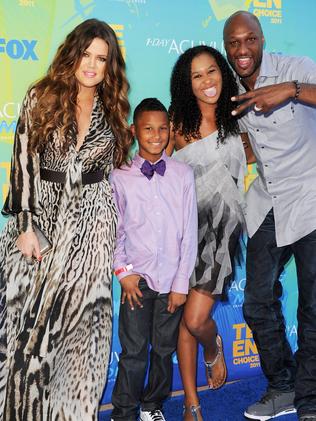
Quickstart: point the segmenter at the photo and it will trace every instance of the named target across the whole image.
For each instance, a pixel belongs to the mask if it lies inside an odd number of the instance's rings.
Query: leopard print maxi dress
[[[85,421],[96,420],[98,407],[105,381],[110,349],[111,327],[111,270],[116,227],[116,212],[107,178],[112,166],[115,141],[112,133],[106,121],[101,100],[96,95],[94,103],[89,131],[79,152],[75,148],[75,138],[67,153],[62,153],[57,131],[40,156],[31,157],[27,152],[28,133],[30,126],[30,111],[36,98],[31,90],[24,102],[15,138],[10,190],[5,209],[11,215],[0,237],[0,421],[31,421],[62,420]],[[41,262],[29,267],[15,244],[19,230],[27,228],[33,217],[53,244],[53,248]],[[60,184],[39,179],[39,167],[66,173],[66,183]],[[98,171],[104,169],[105,176],[103,181],[94,184],[82,185],[82,173]]]

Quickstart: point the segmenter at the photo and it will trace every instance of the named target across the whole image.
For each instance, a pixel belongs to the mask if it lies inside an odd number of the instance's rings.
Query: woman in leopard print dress
[[[107,176],[114,165],[119,166],[127,157],[130,139],[126,118],[129,111],[127,98],[128,84],[125,77],[125,66],[114,31],[103,22],[91,18],[74,29],[59,48],[46,76],[31,88],[24,101],[15,137],[9,195],[3,211],[11,216],[0,237],[0,420],[11,421],[74,420],[79,421],[96,420],[98,407],[105,381],[110,348],[112,311],[111,294],[111,269],[116,230],[116,213]],[[39,245],[33,226],[35,220],[52,243],[52,250],[44,257],[40,256]],[[31,255],[37,262],[30,266]]]

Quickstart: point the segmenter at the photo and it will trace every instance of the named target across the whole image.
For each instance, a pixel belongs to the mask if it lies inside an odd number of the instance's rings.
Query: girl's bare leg
[[[185,404],[187,407],[192,405],[197,406],[199,401],[196,388],[196,377],[197,349],[198,341],[204,348],[204,357],[205,361],[213,362],[216,357],[218,349],[216,342],[217,328],[216,324],[210,315],[215,303],[215,298],[209,294],[192,289],[189,294],[185,307],[182,321],[180,327],[178,346],[178,354],[179,366],[184,388],[185,396]],[[212,367],[212,377],[208,385],[215,388],[222,383],[226,374],[226,370],[224,365],[221,360]]]

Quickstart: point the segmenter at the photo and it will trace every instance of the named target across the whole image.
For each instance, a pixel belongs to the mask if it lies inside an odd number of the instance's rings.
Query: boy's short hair
[[[141,113],[149,111],[156,111],[165,112],[168,116],[168,113],[166,107],[156,98],[145,98],[137,105],[134,111],[133,118],[133,123],[135,124],[137,119]]]

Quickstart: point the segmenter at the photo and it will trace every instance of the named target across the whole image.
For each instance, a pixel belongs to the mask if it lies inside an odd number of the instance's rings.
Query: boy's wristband
[[[125,272],[127,272],[133,269],[133,265],[132,264],[128,264],[127,266],[120,268],[114,271],[114,274],[117,276],[122,273]]]

